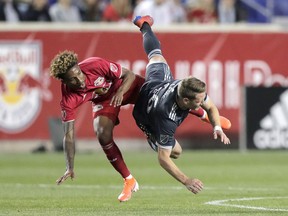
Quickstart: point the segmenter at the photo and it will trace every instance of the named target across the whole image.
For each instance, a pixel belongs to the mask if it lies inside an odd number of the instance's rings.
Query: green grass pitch
[[[64,216],[113,215],[117,216],[128,215],[150,216],[171,215],[200,215],[255,216],[288,215],[288,151],[250,151],[243,153],[232,150],[211,151],[203,150],[192,151],[184,150],[183,155],[175,162],[187,175],[198,178],[203,181],[205,188],[200,194],[194,195],[162,169],[157,162],[156,154],[152,150],[145,152],[122,152],[132,173],[137,179],[141,189],[134,194],[131,200],[124,203],[119,203],[117,198],[121,191],[123,182],[120,176],[107,161],[103,152],[77,153],[75,159],[75,169],[76,177],[73,181],[69,179],[60,186],[55,185],[55,180],[64,173],[65,165],[63,153],[27,154],[0,154],[0,215],[11,216],[25,215],[30,216]]]

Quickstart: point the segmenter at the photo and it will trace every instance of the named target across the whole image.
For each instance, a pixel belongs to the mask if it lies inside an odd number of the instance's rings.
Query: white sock
[[[132,179],[133,176],[131,174],[124,179]]]

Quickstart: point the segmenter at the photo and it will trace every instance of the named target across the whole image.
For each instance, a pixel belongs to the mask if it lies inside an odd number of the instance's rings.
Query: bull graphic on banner
[[[3,131],[7,133],[18,133],[23,131],[33,123],[37,117],[41,109],[42,99],[46,100],[50,100],[51,96],[51,93],[48,88],[50,84],[49,73],[42,73],[42,60],[41,43],[35,42],[24,43],[22,42],[0,41],[0,131]]]

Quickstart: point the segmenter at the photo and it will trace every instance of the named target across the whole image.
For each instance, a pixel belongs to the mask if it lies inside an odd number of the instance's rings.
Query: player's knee
[[[100,127],[96,129],[95,132],[99,142],[102,146],[107,144],[110,143],[113,138],[112,134],[113,134],[111,130],[107,129],[104,128],[104,127]]]
[[[98,117],[94,119],[93,125],[94,127],[94,131],[98,139],[99,143],[103,146],[107,145],[107,144],[111,143],[111,140],[113,140],[113,135],[114,123],[108,117],[104,116],[98,116]]]

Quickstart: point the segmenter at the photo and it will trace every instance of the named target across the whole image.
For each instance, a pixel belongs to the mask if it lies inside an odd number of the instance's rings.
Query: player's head
[[[180,100],[181,104],[181,106],[185,109],[198,109],[203,102],[205,97],[206,97],[206,84],[202,81],[194,77],[190,77],[183,79],[179,85],[178,90],[178,96]]]
[[[55,78],[60,80],[64,83],[69,87],[73,89],[84,88],[85,86],[85,76],[82,72],[78,65],[78,59],[77,54],[72,51],[68,51],[66,50],[62,52],[61,52],[55,56],[53,60],[51,61],[50,70],[50,75]]]
[[[55,56],[51,62],[50,67],[50,75],[55,78],[58,79],[63,79],[63,77],[72,67],[78,63],[78,59],[77,54],[72,51],[65,50],[65,51],[59,53]]]

